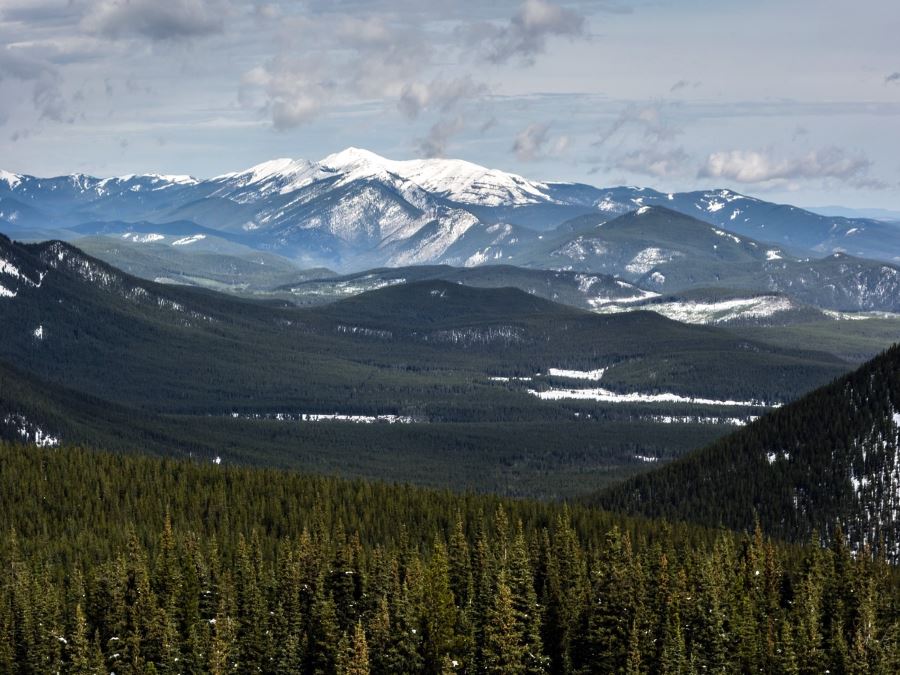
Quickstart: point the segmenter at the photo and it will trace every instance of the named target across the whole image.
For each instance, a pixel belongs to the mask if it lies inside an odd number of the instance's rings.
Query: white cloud
[[[517,59],[526,64],[533,63],[537,55],[545,51],[548,38],[553,37],[579,38],[585,35],[586,18],[583,14],[544,0],[525,0],[507,25],[500,27],[488,22],[466,25],[463,30],[470,43],[479,46],[484,57],[492,63],[501,64]]]
[[[875,185],[866,176],[872,163],[862,154],[852,155],[837,147],[830,147],[819,150],[813,150],[803,155],[792,157],[777,156],[770,151],[738,150],[711,153],[699,173],[699,177],[725,179],[737,182],[759,184],[790,181],[802,179],[838,179],[870,187]]]
[[[557,156],[565,152],[569,144],[569,138],[564,135],[553,138],[550,134],[551,125],[547,123],[532,123],[517,134],[512,147],[514,153],[520,161],[532,161],[549,156]]]
[[[615,158],[613,164],[615,168],[639,174],[662,178],[684,174],[690,157],[682,147],[669,148],[650,146],[625,153]]]
[[[464,100],[478,98],[489,93],[490,89],[486,84],[474,81],[470,74],[461,77],[448,79],[437,78],[426,84],[419,82],[406,83],[402,88],[398,103],[400,109],[408,118],[414,118],[427,109],[431,109],[446,112],[453,108]]]

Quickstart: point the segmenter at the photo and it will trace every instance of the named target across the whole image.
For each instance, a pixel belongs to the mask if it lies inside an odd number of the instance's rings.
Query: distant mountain
[[[606,368],[606,386],[718,398],[786,400],[843,371],[848,364],[828,354],[770,347],[714,328],[681,324],[648,312],[603,316],[565,306],[509,286],[470,288],[451,278],[392,285],[325,306],[300,309],[283,303],[250,302],[220,294],[137,279],[60,241],[24,246],[0,238],[0,357],[45,380],[158,410],[222,411],[234,405],[334,412],[381,411],[398,412],[397,406],[433,407],[452,418],[454,408],[469,408],[482,398],[480,415],[491,415],[489,401],[500,397],[508,408],[541,406],[554,417],[559,413],[521,392],[497,391],[486,377],[569,367]],[[445,389],[446,372],[463,373],[464,389]],[[372,383],[347,401],[347,389],[362,381]],[[391,364],[398,360],[411,369],[401,377]],[[237,396],[222,382],[241,382]]]
[[[160,229],[149,225],[147,233],[137,229],[115,236],[89,236],[74,240],[78,247],[88,254],[115,266],[132,275],[161,283],[182,284],[238,293],[251,293],[270,290],[291,282],[295,283],[311,278],[324,279],[335,275],[332,271],[322,268],[301,271],[292,261],[274,254],[254,249],[208,234],[161,234]]]
[[[324,265],[348,271],[380,266],[437,263],[474,266],[490,262],[508,262],[541,247],[544,234],[580,215],[606,220],[648,206],[661,206],[700,218],[725,231],[773,245],[799,256],[838,252],[884,260],[900,260],[900,227],[873,219],[824,216],[790,206],[774,204],[726,190],[666,194],[646,188],[622,187],[604,189],[582,184],[537,181],[459,160],[440,159],[393,161],[364,150],[351,148],[318,161],[278,159],[204,181],[187,176],[152,175],[97,178],[80,174],[51,178],[39,178],[3,172],[0,176],[0,227],[22,238],[30,231],[63,233],[90,221],[190,222],[222,233],[245,245],[295,258],[304,267]]]
[[[590,310],[612,304],[626,306],[640,300],[657,296],[656,294],[607,275],[545,270],[493,264],[470,268],[446,266],[416,266],[374,269],[354,274],[296,280],[282,288],[299,304],[321,304],[389,286],[427,280],[439,280],[483,288],[516,288],[532,295],[559,303]]]
[[[851,218],[860,218],[880,220],[900,224],[900,211],[887,209],[871,208],[850,208],[841,206],[831,205],[832,206],[814,207],[806,207],[806,210],[822,215],[831,217],[835,216]]]
[[[837,311],[900,311],[900,267],[871,260],[858,259],[844,254],[834,254],[825,258],[796,257],[781,248],[734,233],[665,207],[644,206],[609,221],[599,215],[582,216],[562,224],[554,232],[543,235],[539,244],[513,257],[513,263],[530,267],[600,272],[616,276],[656,293],[675,293],[694,288],[715,287],[737,289],[751,292],[785,294],[800,303]]]
[[[805,541],[816,531],[820,536],[831,535],[838,523],[854,547],[869,546],[883,550],[894,560],[900,559],[900,346],[895,346],[858,370],[770,414],[710,446],[645,476],[638,477],[599,496],[597,502],[608,508],[737,528],[751,528],[754,512],[765,529],[775,535]]]

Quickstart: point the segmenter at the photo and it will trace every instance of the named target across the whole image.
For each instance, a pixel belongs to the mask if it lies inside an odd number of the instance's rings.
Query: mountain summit
[[[72,238],[72,228],[85,235],[84,223],[186,221],[220,232],[252,248],[280,253],[308,266],[327,266],[345,271],[380,265],[439,263],[471,266],[526,258],[533,247],[541,248],[543,236],[556,237],[555,229],[582,216],[602,222],[647,207],[663,207],[697,218],[731,235],[750,238],[799,257],[821,257],[837,252],[889,262],[900,261],[900,227],[875,220],[824,216],[794,207],[769,203],[725,189],[669,194],[641,187],[600,188],[583,184],[539,181],[458,159],[392,160],[361,148],[351,147],[319,160],[280,158],[205,180],[179,175],[131,175],[104,179],[78,174],[46,179],[0,171],[0,230],[20,239]]]

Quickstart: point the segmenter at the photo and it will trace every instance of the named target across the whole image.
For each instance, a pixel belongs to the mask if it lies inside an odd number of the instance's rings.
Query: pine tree
[[[344,675],[369,675],[370,671],[369,653],[365,633],[363,629],[362,624],[358,622],[354,630],[350,659],[346,669],[344,671]]]
[[[321,577],[317,585],[310,613],[310,624],[308,636],[307,657],[307,670],[315,675],[334,675],[338,659],[340,635],[337,616],[333,599],[330,594],[326,595],[324,581]]]
[[[526,673],[525,658],[525,650],[522,644],[523,638],[515,614],[511,592],[506,580],[505,572],[501,571],[495,590],[494,599],[489,612],[489,619],[485,628],[484,661],[485,671],[490,675],[520,675]]]
[[[525,653],[524,660],[526,671],[530,675],[539,675],[546,672],[549,663],[544,654],[540,633],[541,627],[541,617],[522,522],[518,521],[517,530],[509,552],[507,577],[513,604],[513,610]]]
[[[422,634],[424,653],[424,665],[426,673],[439,673],[445,656],[450,656],[454,645],[454,633],[457,622],[457,611],[453,594],[450,588],[449,567],[446,549],[441,542],[437,541],[424,579],[422,601]]]
[[[613,528],[607,535],[604,547],[595,566],[588,617],[587,631],[583,638],[582,661],[579,665],[581,671],[586,673],[605,672],[620,672],[627,667],[629,637],[636,614],[636,593],[629,541],[619,532],[618,528]]]
[[[799,675],[800,669],[798,662],[794,645],[793,632],[789,623],[785,621],[781,623],[777,652],[776,662],[778,671],[784,675]]]
[[[70,675],[98,675],[105,672],[103,658],[96,641],[91,639],[85,615],[80,604],[77,604],[75,610],[73,630],[67,645]]]

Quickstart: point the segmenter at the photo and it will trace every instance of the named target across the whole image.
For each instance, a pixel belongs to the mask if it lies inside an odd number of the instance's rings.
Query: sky
[[[223,0],[0,0],[0,169],[43,176],[80,172],[101,176],[151,172],[211,177],[278,157],[318,159],[352,145],[392,158],[455,157],[539,179],[650,186],[667,191],[720,187],[804,206],[840,205],[900,210],[900,3],[895,0],[583,0],[317,0],[281,2]]]

